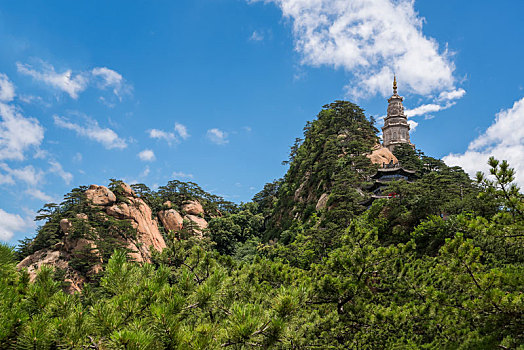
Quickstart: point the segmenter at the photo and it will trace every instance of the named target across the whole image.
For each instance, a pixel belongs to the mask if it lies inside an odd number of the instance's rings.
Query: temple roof
[[[400,166],[396,166],[394,167],[384,167],[378,168],[376,173],[370,178],[375,179],[379,179],[383,176],[388,175],[400,175],[408,177],[410,179],[416,178],[416,171],[412,170],[406,169]]]

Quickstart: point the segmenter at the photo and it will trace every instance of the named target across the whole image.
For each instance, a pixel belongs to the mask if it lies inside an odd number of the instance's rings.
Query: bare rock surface
[[[162,224],[166,230],[171,230],[176,232],[181,230],[183,227],[183,218],[176,210],[172,209],[167,209],[169,210],[164,210],[159,212],[158,215],[160,220]]]
[[[69,220],[64,218],[60,220],[59,226],[62,232],[67,235],[69,232],[72,226],[72,224]]]
[[[316,207],[316,209],[317,211],[323,209],[327,206],[327,201],[328,203],[329,196],[327,193],[323,193],[317,202]]]
[[[383,164],[390,164],[392,161],[392,164],[397,164],[398,160],[389,149],[380,145],[376,145],[373,150],[372,153],[367,155],[367,156],[371,161],[374,164],[382,165]]]
[[[92,204],[97,205],[105,206],[110,205],[116,202],[116,197],[114,193],[105,186],[91,185],[85,193],[87,199],[91,201]]]
[[[182,209],[186,214],[191,215],[199,215],[204,213],[204,210],[202,206],[199,201],[193,200],[186,203],[182,206]]]
[[[72,293],[81,291],[83,284],[86,279],[77,272],[69,267],[70,253],[64,250],[64,245],[59,243],[53,247],[42,249],[23,259],[17,266],[18,270],[26,269],[29,275],[30,281],[33,282],[36,278],[38,272],[42,266],[47,266],[64,270],[66,272],[65,281],[70,283],[67,292]]]
[[[194,215],[187,215],[183,218],[194,224],[193,229],[194,233],[201,237],[202,237],[203,233],[203,230],[207,229],[208,225],[207,221],[204,219],[198,216]]]
[[[110,216],[120,219],[130,220],[132,225],[137,229],[137,237],[136,242],[129,242],[129,247],[137,252],[129,255],[135,260],[139,262],[146,261],[150,261],[151,254],[150,247],[161,252],[166,246],[165,242],[158,228],[158,224],[156,220],[152,218],[152,213],[151,209],[142,199],[135,196],[134,191],[126,191],[124,186],[130,187],[124,183],[121,185],[126,195],[127,203],[118,203],[106,208],[106,213]]]

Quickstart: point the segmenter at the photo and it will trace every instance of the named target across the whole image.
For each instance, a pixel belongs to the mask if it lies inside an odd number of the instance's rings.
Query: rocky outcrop
[[[150,207],[140,198],[138,198],[127,184],[122,183],[121,186],[126,197],[127,203],[123,202],[115,204],[106,208],[106,214],[115,218],[130,221],[132,226],[137,229],[136,241],[132,242],[128,242],[128,247],[135,252],[130,254],[130,257],[139,262],[150,261],[151,253],[150,247],[158,251],[162,251],[166,246],[165,242],[158,228],[158,224],[156,220],[152,218],[152,212]]]
[[[185,215],[184,219],[190,222],[190,227],[195,234],[201,237],[203,236],[203,231],[208,228],[208,224],[206,220],[198,216],[194,215]]]
[[[89,225],[88,216],[84,213],[78,213],[72,218],[64,218],[60,220],[59,227],[63,235],[62,241],[51,247],[40,250],[22,260],[18,265],[18,269],[27,269],[31,280],[35,279],[39,269],[45,265],[65,270],[65,281],[70,282],[69,292],[81,291],[83,284],[89,276],[99,273],[102,269],[102,260],[96,243],[93,239],[98,236],[96,230],[91,227],[89,237],[74,234],[74,230],[81,226],[83,233],[86,227],[82,224],[85,219],[85,225]],[[95,206],[103,210],[94,214],[97,220],[109,220],[110,216],[120,220],[128,220],[136,230],[136,239],[122,239],[125,246],[131,250],[130,258],[138,262],[150,261],[151,255],[151,248],[160,251],[166,247],[165,241],[159,231],[157,221],[152,218],[152,212],[150,208],[142,199],[138,198],[132,188],[123,182],[120,191],[125,200],[117,203],[116,195],[105,186],[91,185],[85,193],[87,200]],[[69,264],[74,258],[87,256],[93,264],[90,269],[82,274]]]
[[[374,164],[382,165],[385,164],[397,164],[398,160],[392,153],[389,149],[377,144],[373,149],[372,153],[367,155],[367,156],[371,161]]]
[[[166,210],[160,211],[158,215],[161,222],[163,226],[166,230],[171,230],[176,232],[181,230],[183,227],[183,218],[176,210],[172,209],[170,209]]]
[[[72,258],[79,254],[84,254],[91,251],[96,256],[98,251],[94,242],[84,238],[79,238],[71,239],[67,236],[63,242],[58,243],[49,248],[42,249],[23,259],[17,266],[18,269],[25,269],[28,273],[31,282],[35,280],[38,272],[42,266],[47,266],[65,271],[65,277],[64,281],[70,283],[66,291],[70,293],[80,292],[86,280],[86,276],[73,269],[70,265]],[[102,261],[100,257],[98,262],[85,274],[89,276],[99,273],[102,269]]]
[[[193,200],[186,203],[182,206],[182,212],[183,210],[186,214],[193,215],[199,215],[204,213],[204,210],[202,206],[199,201]]]
[[[85,193],[86,198],[93,204],[96,205],[105,206],[110,205],[116,202],[116,197],[114,193],[105,186],[91,185]]]
[[[59,225],[60,229],[63,233],[67,235],[69,232],[72,226],[72,223],[67,219],[61,219]]]
[[[315,210],[316,209],[317,211],[323,209],[327,206],[327,201],[328,203],[329,196],[327,193],[323,193],[317,202]]]

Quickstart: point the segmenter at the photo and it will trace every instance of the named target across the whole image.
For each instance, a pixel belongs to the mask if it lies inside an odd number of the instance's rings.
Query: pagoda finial
[[[393,89],[393,93],[396,94],[397,94],[397,88],[396,75],[394,75]]]

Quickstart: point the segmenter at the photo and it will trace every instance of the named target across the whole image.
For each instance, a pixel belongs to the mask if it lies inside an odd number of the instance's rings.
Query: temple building
[[[409,132],[410,128],[407,119],[407,117],[404,112],[404,107],[402,103],[403,98],[397,94],[397,86],[396,77],[394,77],[393,88],[393,95],[388,100],[387,116],[384,121],[384,126],[382,127],[383,137],[383,146],[387,148],[392,152],[397,145],[406,143],[411,145]]]
[[[415,171],[403,168],[396,157],[392,153],[395,147],[401,144],[408,144],[414,147],[410,140],[409,132],[410,127],[407,121],[407,117],[404,112],[404,108],[402,102],[404,98],[397,94],[397,86],[396,77],[394,77],[393,86],[393,94],[388,100],[387,116],[384,121],[383,132],[383,145],[377,144],[368,156],[372,163],[379,165],[376,173],[369,179],[371,183],[366,189],[370,194],[370,197],[362,202],[363,205],[370,206],[374,200],[382,198],[392,198],[398,194],[388,192],[387,189],[391,181],[396,181],[401,180],[409,182],[415,181],[418,177]]]

